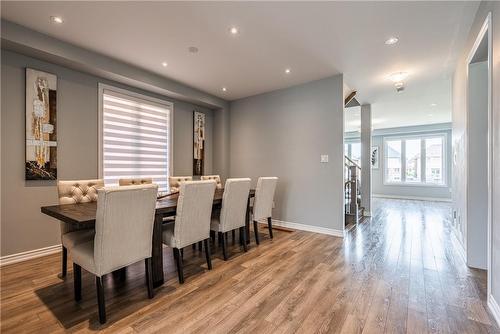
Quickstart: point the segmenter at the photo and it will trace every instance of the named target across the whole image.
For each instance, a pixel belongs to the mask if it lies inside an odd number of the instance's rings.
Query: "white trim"
[[[344,237],[344,232],[341,230],[315,226],[297,223],[288,222],[274,219],[272,221],[275,226],[278,226],[293,229],[311,232],[329,235],[339,237]]]
[[[62,248],[62,244],[57,244],[59,245],[55,245],[42,248],[28,251],[15,254],[8,255],[0,257],[0,267],[12,264],[29,260],[56,253],[60,252]]]
[[[371,196],[379,198],[396,199],[414,200],[427,201],[452,202],[452,199],[450,198],[427,197],[412,196],[394,195],[374,194]]]
[[[130,90],[123,89],[102,83],[98,83],[98,177],[103,179],[103,165],[102,158],[103,154],[102,141],[103,141],[102,134],[103,102],[102,97],[105,89],[135,98],[141,99],[167,107],[170,111],[169,120],[169,133],[168,144],[169,176],[174,175],[173,166],[174,135],[174,103],[170,101],[160,99],[147,95],[136,93]]]
[[[492,295],[488,295],[488,299],[487,304],[490,310],[498,325],[500,325],[500,307],[499,305],[493,297]]]
[[[492,274],[491,276],[492,262],[492,216],[493,204],[492,200],[493,148],[493,125],[492,102],[492,72],[493,68],[492,47],[492,13],[489,12],[483,24],[467,57],[466,68],[466,99],[465,103],[466,107],[465,130],[465,150],[466,154],[465,173],[465,183],[466,187],[465,198],[465,202],[468,203],[468,177],[469,151],[468,142],[469,132],[468,121],[470,114],[468,104],[469,86],[468,88],[469,76],[469,66],[483,38],[487,33],[488,47],[488,113],[488,150],[487,167],[488,199],[487,228],[487,286],[488,306],[490,302]],[[464,247],[467,253],[468,249],[467,241],[468,219],[467,204],[465,208],[464,220],[465,226]]]

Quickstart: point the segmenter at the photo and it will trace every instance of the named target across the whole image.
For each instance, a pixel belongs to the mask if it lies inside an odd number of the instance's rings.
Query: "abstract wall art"
[[[371,155],[370,160],[371,158],[371,165],[372,169],[378,169],[379,167],[379,146],[372,146],[371,151]]]
[[[195,111],[194,112],[194,132],[193,169],[193,175],[197,176],[199,175],[203,175],[204,171],[205,142],[205,114]]]
[[[52,74],[28,68],[26,68],[26,135],[25,180],[56,180],[57,176],[57,77]]]

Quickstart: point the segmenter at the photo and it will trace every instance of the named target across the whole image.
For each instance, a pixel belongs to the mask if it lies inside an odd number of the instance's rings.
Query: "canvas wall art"
[[[371,149],[371,165],[372,169],[378,169],[379,167],[379,146],[373,146]]]
[[[52,74],[28,68],[26,70],[26,135],[25,180],[57,180],[57,134],[56,130],[57,124],[57,77]]]
[[[204,167],[205,145],[205,114],[195,111],[194,112],[194,135],[193,168],[193,175],[204,175]]]

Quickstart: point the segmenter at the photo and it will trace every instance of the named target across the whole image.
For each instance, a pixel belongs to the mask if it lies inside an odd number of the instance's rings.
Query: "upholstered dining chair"
[[[147,184],[151,184],[153,183],[152,178],[122,178],[124,179],[119,179],[119,185],[122,186],[136,185]]]
[[[74,278],[75,300],[79,301],[81,297],[81,267],[96,276],[96,284],[100,324],[106,322],[106,316],[104,296],[103,276],[117,270],[139,261],[145,260],[149,299],[154,297],[152,278],[152,238],[158,185],[151,184],[145,185],[114,187],[105,187],[98,190],[98,196],[95,229],[95,236],[91,241],[74,246],[70,251],[73,258]]]
[[[182,182],[180,186],[175,223],[176,224],[168,224],[163,226],[163,243],[172,248],[177,268],[179,283],[184,283],[182,249],[187,246],[203,241],[208,269],[212,269],[210,249],[210,222],[216,183],[211,179],[206,181],[190,181]]]
[[[201,180],[214,180],[216,183],[216,187],[217,189],[221,189],[222,187],[221,179],[219,175],[202,175],[201,178]]]
[[[212,217],[211,224],[211,230],[217,232],[222,243],[223,256],[225,261],[228,259],[227,252],[227,232],[239,229],[242,236],[243,246],[245,253],[247,250],[245,220],[251,181],[249,178],[236,178],[226,180],[222,201],[222,204],[219,217]]]
[[[276,177],[259,177],[256,188],[255,193],[255,197],[253,205],[252,219],[254,224],[254,230],[256,242],[258,244],[260,243],[259,239],[258,230],[258,222],[262,220],[266,219],[268,223],[269,233],[271,239],[273,238],[272,223],[272,216],[273,200],[277,182],[278,178]]]
[[[101,179],[93,179],[90,180],[58,181],[58,192],[59,204],[71,204],[91,202],[97,201],[97,191],[104,186],[104,181]],[[77,227],[61,222],[60,222],[62,250],[62,266],[61,277],[65,277],[67,273],[67,254],[69,249],[78,244],[90,241],[94,236],[95,231],[94,228],[81,227]]]
[[[178,192],[180,188],[180,184],[183,182],[190,181],[192,181],[192,176],[170,176],[169,179],[169,184],[170,192]]]

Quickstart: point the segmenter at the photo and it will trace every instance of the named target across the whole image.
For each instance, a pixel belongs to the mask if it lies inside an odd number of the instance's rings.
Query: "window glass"
[[[421,139],[406,139],[405,142],[405,161],[406,163],[405,170],[406,168],[405,177],[406,182],[410,182],[413,183],[421,181]]]
[[[388,140],[386,143],[386,182],[401,182],[401,158],[402,154],[401,147],[401,140]]]
[[[429,138],[425,140],[426,160],[426,182],[436,184],[444,184],[443,173],[443,140],[442,136],[437,138]]]

